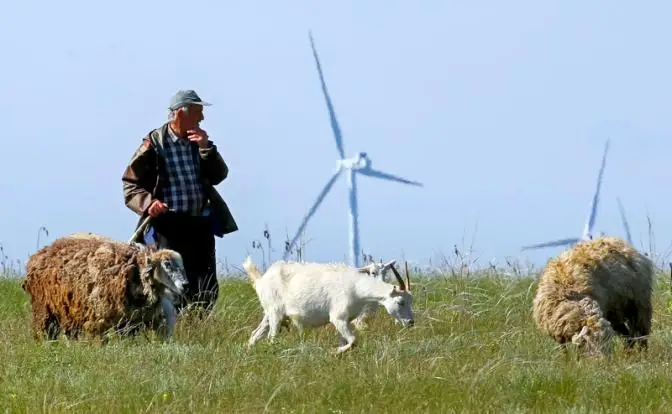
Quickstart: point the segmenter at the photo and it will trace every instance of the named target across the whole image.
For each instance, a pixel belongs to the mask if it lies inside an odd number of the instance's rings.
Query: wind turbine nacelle
[[[362,152],[353,157],[345,159],[338,160],[338,167],[341,168],[350,169],[354,170],[367,168],[370,166],[371,162],[366,155],[367,154]]]
[[[369,168],[371,165],[371,161],[368,157],[366,152],[359,152],[356,157],[356,160],[354,165],[352,166],[356,169],[362,169]]]

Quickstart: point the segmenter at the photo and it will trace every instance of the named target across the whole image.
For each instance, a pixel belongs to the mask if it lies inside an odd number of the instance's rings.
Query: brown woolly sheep
[[[565,348],[570,341],[575,344],[588,356],[602,356],[611,354],[613,350],[612,338],[618,334],[625,338],[625,346],[630,349],[636,342],[644,349],[648,347],[647,338],[650,332],[652,313],[652,291],[654,266],[650,259],[619,238],[604,237],[581,242],[548,262],[541,275],[536,296],[533,302],[533,317],[538,328],[552,337]]]
[[[26,277],[21,286],[31,297],[33,334],[37,338],[45,336],[54,340],[61,331],[68,337],[76,338],[83,334],[88,337],[105,337],[110,330],[120,330],[124,327],[129,332],[137,332],[139,326],[145,325],[156,330],[165,316],[167,322],[166,335],[171,338],[176,316],[174,303],[182,294],[187,280],[181,256],[177,252],[167,249],[153,251],[137,243],[130,244],[116,241],[107,237],[93,234],[77,233],[56,240],[31,256],[26,264]]]

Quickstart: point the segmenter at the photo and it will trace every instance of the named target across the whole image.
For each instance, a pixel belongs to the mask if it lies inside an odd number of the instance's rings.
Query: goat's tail
[[[254,283],[259,280],[262,276],[257,267],[252,261],[251,256],[248,255],[243,264],[243,267],[247,274],[250,280]]]

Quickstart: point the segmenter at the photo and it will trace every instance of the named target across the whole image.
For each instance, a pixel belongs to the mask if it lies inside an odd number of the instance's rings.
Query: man
[[[122,177],[125,205],[140,216],[138,226],[149,215],[157,248],[170,248],[182,254],[189,283],[186,288],[186,300],[180,305],[180,309],[191,303],[210,311],[217,299],[219,286],[216,276],[215,235],[219,237],[238,230],[237,225],[224,201],[214,187],[228,176],[228,167],[206,132],[198,126],[204,118],[203,107],[212,105],[205,102],[192,90],[180,90],[172,97],[169,108],[169,122],[149,132],[135,152]],[[136,242],[146,243],[141,231]]]

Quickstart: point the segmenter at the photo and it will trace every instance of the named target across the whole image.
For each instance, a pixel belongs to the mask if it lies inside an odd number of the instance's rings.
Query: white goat
[[[387,271],[396,263],[396,259],[383,264],[382,260],[378,263],[372,262],[362,267],[357,268],[358,272],[369,274],[370,276],[387,282]],[[352,322],[354,327],[358,330],[364,330],[367,326],[366,319],[373,315],[377,309],[379,304],[375,302],[365,304],[365,305],[360,313]],[[328,266],[341,268],[347,270],[351,270],[351,267],[343,263],[330,263]],[[289,331],[290,330],[289,319],[285,318],[281,324],[281,328],[284,327]],[[396,319],[394,323],[398,323]]]
[[[365,268],[356,269],[339,264],[301,263],[280,261],[273,264],[262,276],[249,255],[243,264],[244,268],[252,282],[264,312],[262,320],[249,339],[248,350],[266,333],[269,340],[273,341],[278,332],[283,321],[288,317],[301,333],[304,328],[321,326],[331,322],[340,335],[340,346],[332,351],[336,353],[347,351],[355,345],[355,336],[350,322],[360,314],[367,304],[379,304],[384,306],[388,313],[405,327],[414,325],[409,278],[406,284],[392,264],[390,266],[399,282],[399,286],[393,285],[365,274],[370,272]]]

